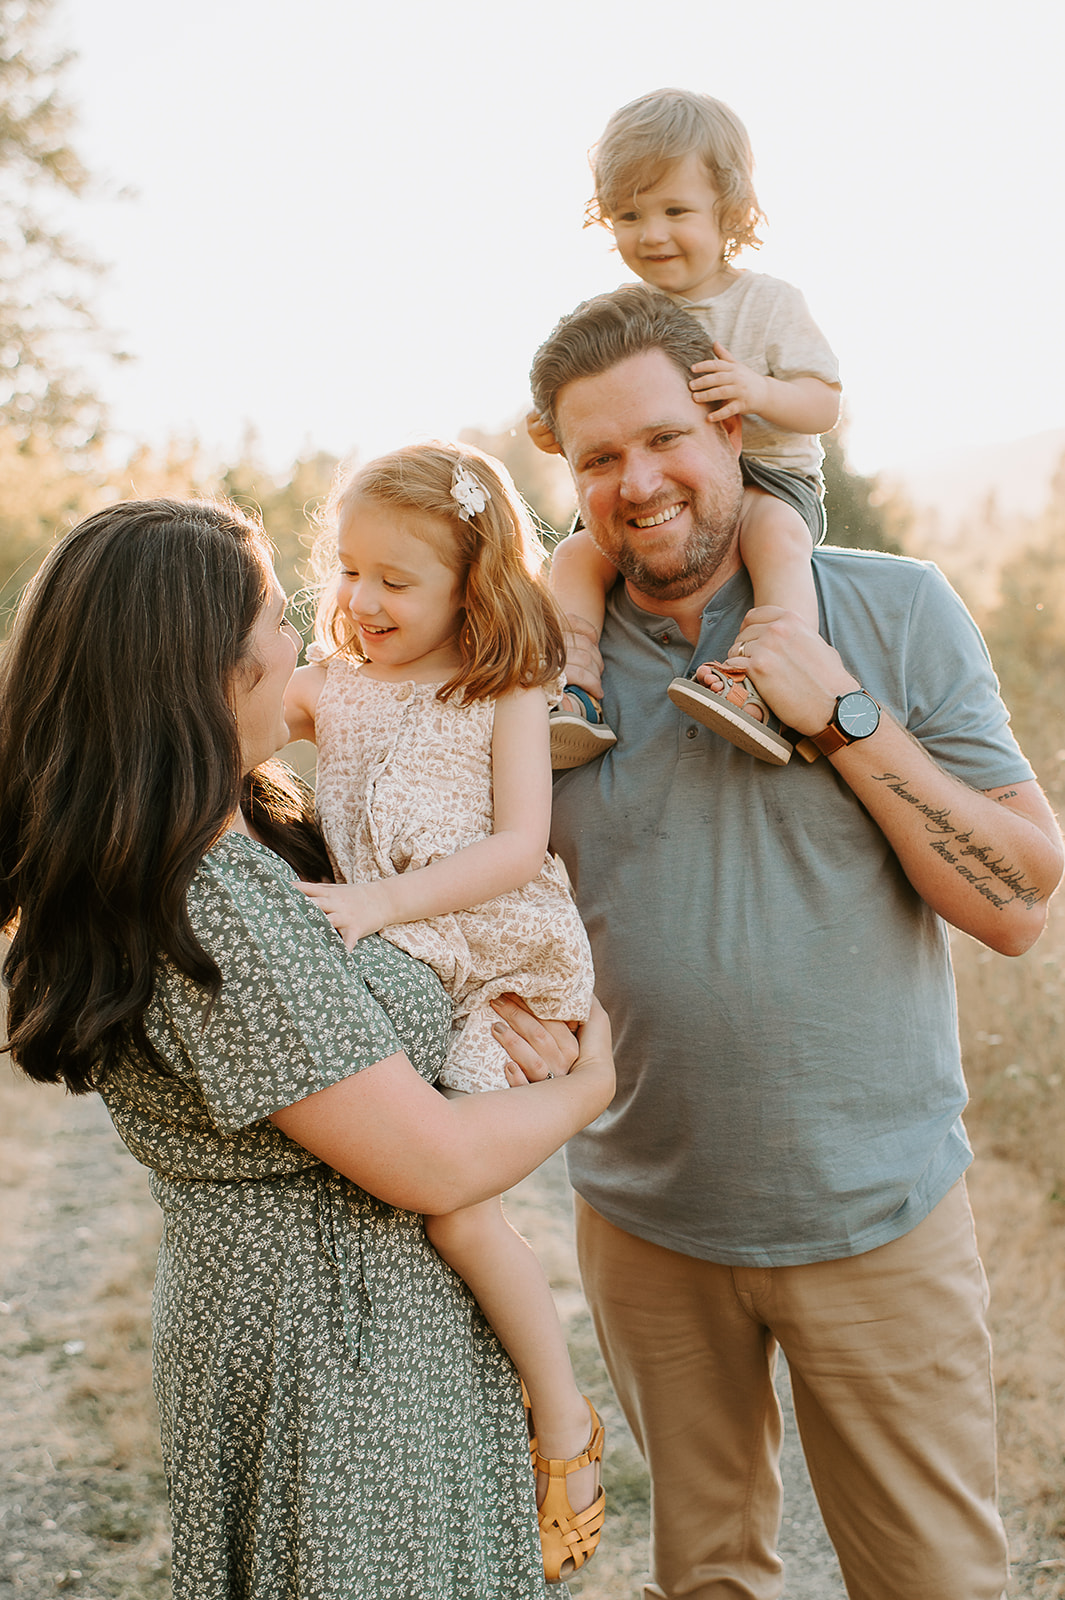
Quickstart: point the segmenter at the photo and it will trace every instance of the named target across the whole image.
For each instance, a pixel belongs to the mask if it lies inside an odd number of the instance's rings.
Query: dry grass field
[[[157,1210],[147,1191],[147,1174],[118,1146],[101,1100],[70,1101],[60,1091],[13,1078],[6,1065],[0,1069],[0,1416],[3,1420],[0,1454],[0,1600],[45,1600],[60,1594],[83,1600],[165,1600],[169,1596],[167,1515],[150,1376],[150,1297],[159,1227]]]
[[[1018,1593],[1060,1600],[1065,1596],[1065,952],[1065,900],[1053,904],[1050,927],[1035,950],[1016,961],[996,956],[964,937],[954,942],[964,1054],[971,1095],[967,1122],[977,1155],[970,1182],[982,1249],[991,1284],[1000,1431],[1002,1496],[1018,1568]]]

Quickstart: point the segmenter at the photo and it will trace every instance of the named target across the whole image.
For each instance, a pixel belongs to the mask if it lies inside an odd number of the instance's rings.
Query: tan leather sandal
[[[589,1442],[581,1454],[568,1460],[549,1460],[533,1450],[534,1471],[547,1475],[549,1482],[538,1516],[545,1575],[548,1583],[557,1583],[579,1571],[598,1548],[605,1516],[605,1493],[596,1471],[597,1492],[591,1504],[579,1512],[573,1511],[568,1496],[566,1480],[569,1475],[593,1463],[598,1467],[602,1460],[605,1433],[602,1422],[590,1400],[585,1397],[593,1422]]]
[[[534,1458],[537,1454],[538,1442],[532,1416],[531,1401],[524,1380],[520,1380],[522,1397],[529,1442],[530,1453]]]
[[[713,670],[724,687],[716,690],[697,680],[676,677],[667,690],[670,700],[693,719],[708,727],[745,752],[773,765],[785,765],[790,760],[793,746],[779,731],[780,723],[742,670],[736,671],[715,660],[704,664]],[[760,718],[751,715],[752,707],[760,712]]]

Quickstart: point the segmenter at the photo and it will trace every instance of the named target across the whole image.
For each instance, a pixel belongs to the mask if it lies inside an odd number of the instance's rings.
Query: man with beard
[[[780,1417],[771,1379],[778,1345],[787,1354],[804,1451],[851,1596],[872,1600],[998,1600],[1007,1579],[1006,1545],[995,1502],[994,1417],[984,1288],[962,1173],[970,1162],[946,922],[1004,953],[1021,953],[1038,937],[1063,863],[1056,823],[1013,737],[981,639],[963,606],[933,566],[875,553],[819,549],[813,556],[822,632],[775,608],[751,610],[751,588],[737,553],[739,419],[716,420],[688,391],[691,364],[708,356],[705,334],[673,301],[639,285],[587,302],[557,327],[533,363],[533,400],[571,464],[585,526],[622,575],[610,598],[600,663],[586,646],[569,675],[602,698],[617,748],[556,780],[553,843],[566,861],[595,952],[599,993],[614,1022],[619,1087],[612,1107],[569,1145],[583,1279],[610,1374],[652,1475],[652,1572],[644,1600],[767,1600],[780,1594]],[[746,670],[777,715],[824,752],[816,763],[770,767],[690,722],[666,697],[671,679],[721,659]]]

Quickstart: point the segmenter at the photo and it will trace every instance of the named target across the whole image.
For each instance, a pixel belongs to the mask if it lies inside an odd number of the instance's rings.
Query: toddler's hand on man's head
[[[527,431],[534,444],[545,453],[559,455],[563,453],[553,433],[536,411],[531,411],[526,418]]]
[[[712,406],[722,421],[733,415],[744,415],[759,411],[764,397],[766,379],[738,360],[719,341],[714,346],[715,358],[693,364],[691,370],[696,376],[689,381],[689,388],[695,401]]]

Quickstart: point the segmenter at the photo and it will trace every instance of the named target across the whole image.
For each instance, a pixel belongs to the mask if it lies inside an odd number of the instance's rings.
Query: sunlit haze
[[[280,467],[309,447],[366,455],[414,436],[507,424],[524,408],[529,357],[563,311],[628,277],[602,229],[581,230],[590,187],[586,154],[614,107],[657,86],[687,86],[724,98],[749,126],[760,200],[770,220],[763,249],[738,262],[797,283],[839,355],[850,422],[849,456],[864,471],[1065,425],[1059,366],[1065,345],[1062,292],[1063,12],[1044,1],[904,0],[889,7],[846,0],[733,4],[680,0],[665,8],[622,0],[540,0],[533,5],[403,0],[385,7],[325,0],[185,0],[178,9],[131,0],[60,0],[58,26],[79,57],[66,81],[81,113],[77,145],[91,167],[132,196],[79,207],[78,230],[113,267],[98,302],[135,361],[101,378],[119,431],[158,444],[174,433],[231,455],[251,425],[267,462]]]

